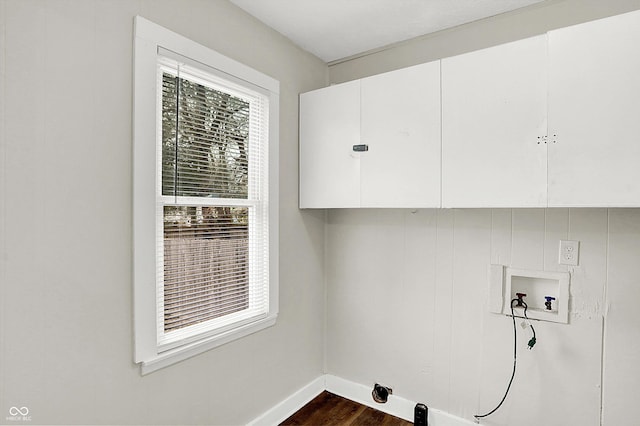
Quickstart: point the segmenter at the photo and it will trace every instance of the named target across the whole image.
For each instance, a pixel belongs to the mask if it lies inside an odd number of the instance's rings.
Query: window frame
[[[275,324],[278,313],[278,165],[279,81],[145,19],[137,15],[134,20],[133,93],[133,252],[134,363],[139,363],[143,375],[258,331]],[[269,240],[269,310],[266,317],[247,323],[242,322],[237,326],[217,334],[204,333],[202,338],[189,338],[185,343],[168,349],[162,348],[158,338],[158,314],[156,276],[156,257],[157,209],[156,190],[158,171],[158,133],[162,129],[157,121],[158,113],[157,79],[159,55],[165,56],[167,51],[189,60],[194,64],[201,64],[205,70],[212,69],[233,83],[259,87],[265,91],[269,106],[268,198],[269,218],[268,228]]]

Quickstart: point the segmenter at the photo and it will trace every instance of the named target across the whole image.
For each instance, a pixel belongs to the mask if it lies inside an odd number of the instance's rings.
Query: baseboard
[[[324,375],[315,379],[308,384],[291,395],[258,417],[247,424],[247,426],[273,426],[279,424],[301,408],[314,398],[325,390],[325,376]]]
[[[413,422],[413,411],[416,403],[395,395],[390,396],[387,403],[382,404],[374,402],[371,395],[373,385],[368,386],[357,383],[332,375],[325,375],[325,385],[327,391],[351,400],[405,420]]]
[[[257,418],[250,422],[247,426],[271,426],[278,425],[322,392],[327,391],[394,416],[413,422],[413,410],[417,403],[393,394],[385,404],[376,403],[371,397],[372,385],[365,385],[357,383],[335,376],[327,374],[317,378]],[[429,426],[475,426],[475,422],[457,417],[437,409],[429,408],[428,415]]]

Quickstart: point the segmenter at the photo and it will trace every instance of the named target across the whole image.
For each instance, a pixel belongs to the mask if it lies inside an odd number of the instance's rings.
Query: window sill
[[[214,348],[259,331],[274,325],[276,322],[277,315],[273,315],[265,318],[230,331],[170,350],[159,354],[154,358],[140,363],[140,367],[141,375],[145,375],[200,354]]]

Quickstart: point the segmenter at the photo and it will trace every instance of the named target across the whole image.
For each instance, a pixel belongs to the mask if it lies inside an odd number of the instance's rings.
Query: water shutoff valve
[[[554,297],[549,296],[545,296],[546,301],[545,304],[547,310],[552,310],[552,301],[556,300],[556,298]]]
[[[527,296],[527,294],[523,293],[516,293],[517,301],[517,307],[523,307],[523,298]]]

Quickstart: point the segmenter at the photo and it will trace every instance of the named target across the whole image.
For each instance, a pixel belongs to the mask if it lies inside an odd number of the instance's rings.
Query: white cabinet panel
[[[549,145],[549,206],[640,206],[640,11],[549,32],[550,71],[549,76],[549,125],[550,137],[557,134],[557,142]]]
[[[546,207],[546,147],[545,143],[547,110],[546,49],[546,36],[540,36],[442,60],[442,151],[442,203],[443,207]]]
[[[360,172],[359,153],[353,152],[353,145],[360,144],[360,80],[300,94],[300,204],[300,208],[358,207],[360,203]]]
[[[455,208],[478,207],[639,207],[640,201],[640,15],[638,11],[550,32],[544,35],[327,88],[301,95],[300,127],[300,208],[361,207],[436,207]],[[358,144],[368,144],[369,151],[356,154],[352,147]]]
[[[440,70],[439,61],[407,68],[352,82],[329,87],[300,95],[300,208],[328,208],[377,207],[401,208],[440,207],[440,125]],[[354,152],[353,145],[367,145],[368,151]]]
[[[367,144],[370,150],[361,157],[361,207],[440,207],[440,160],[441,152],[440,125],[441,121],[440,100],[440,62],[432,62],[362,79],[361,84],[361,121],[362,143]]]

